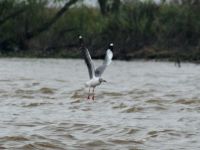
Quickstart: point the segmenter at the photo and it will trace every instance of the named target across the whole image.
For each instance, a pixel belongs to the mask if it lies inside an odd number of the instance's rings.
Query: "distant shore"
[[[179,4],[174,2],[168,3],[160,3],[159,5],[153,1],[129,1],[122,3],[116,3],[119,5],[114,5],[114,2],[121,2],[113,0],[113,9],[101,6],[102,10],[96,7],[88,7],[84,5],[69,7],[66,0],[65,5],[58,7],[47,7],[48,5],[39,1],[31,1],[31,3],[25,3],[17,1],[10,3],[13,1],[4,1],[3,5],[8,6],[2,8],[4,12],[0,18],[0,57],[15,57],[58,58],[81,58],[80,53],[77,46],[78,42],[78,37],[81,33],[87,46],[93,58],[103,58],[106,50],[110,42],[114,43],[114,59],[123,60],[142,59],[169,60],[174,61],[178,60],[183,61],[197,62],[200,61],[200,26],[199,22],[200,14],[200,3],[184,3]]]
[[[185,53],[176,53],[168,51],[156,52],[156,50],[148,49],[142,49],[144,50],[139,50],[139,51],[120,55],[119,52],[117,55],[114,51],[114,59],[117,60],[123,60],[127,61],[136,60],[147,60],[164,61],[177,62],[175,61],[185,62],[200,63],[199,54],[189,54],[185,52]],[[43,54],[41,50],[35,51],[29,50],[27,51],[13,52],[2,54],[0,54],[0,58],[64,58],[77,59],[82,58],[81,53],[80,54],[78,47],[77,49],[69,50],[61,50],[56,53],[51,53],[43,52]],[[92,56],[93,59],[104,59],[104,53],[103,49],[101,52],[99,52],[96,54],[93,53]]]

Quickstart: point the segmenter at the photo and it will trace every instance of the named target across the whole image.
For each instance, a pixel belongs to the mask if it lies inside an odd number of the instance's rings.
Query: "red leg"
[[[90,88],[89,86],[89,91],[87,99],[89,100],[90,98]]]
[[[93,95],[92,99],[94,100],[94,87],[93,90]]]

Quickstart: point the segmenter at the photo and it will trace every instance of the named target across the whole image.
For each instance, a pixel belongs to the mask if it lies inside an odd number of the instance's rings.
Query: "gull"
[[[95,67],[90,55],[89,51],[88,50],[85,46],[83,41],[83,37],[81,36],[79,36],[80,49],[84,58],[85,62],[87,66],[90,79],[89,81],[84,84],[88,87],[89,87],[89,91],[87,99],[90,99],[90,88],[93,88],[93,94],[92,98],[94,101],[94,91],[95,87],[100,85],[101,83],[106,82],[108,82],[101,77],[103,73],[107,67],[112,62],[113,54],[112,49],[113,51],[113,43],[111,43],[109,44],[109,48],[107,49],[105,58],[103,62],[103,64],[96,68]]]

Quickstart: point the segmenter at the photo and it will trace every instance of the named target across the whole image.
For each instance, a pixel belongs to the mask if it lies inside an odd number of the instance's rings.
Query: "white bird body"
[[[101,84],[101,83],[98,77],[95,77],[93,78],[87,82],[86,83],[85,85],[88,87],[93,87],[94,88],[99,85]]]

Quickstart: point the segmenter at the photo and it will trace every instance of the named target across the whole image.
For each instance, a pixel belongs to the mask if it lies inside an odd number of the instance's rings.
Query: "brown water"
[[[181,68],[175,67],[173,63],[163,62],[134,62],[114,61],[105,72],[104,78],[110,82],[102,85],[96,89],[96,101],[86,99],[88,89],[84,88],[84,84],[88,79],[88,74],[83,60],[47,59],[0,59],[0,149],[23,150],[45,150],[86,149],[90,150],[102,149],[115,150],[119,149],[126,150],[130,149],[135,150],[153,150],[157,149],[161,150],[184,149],[191,150],[200,149],[200,66],[194,64],[184,63]],[[101,61],[96,61],[96,63],[101,63]]]

